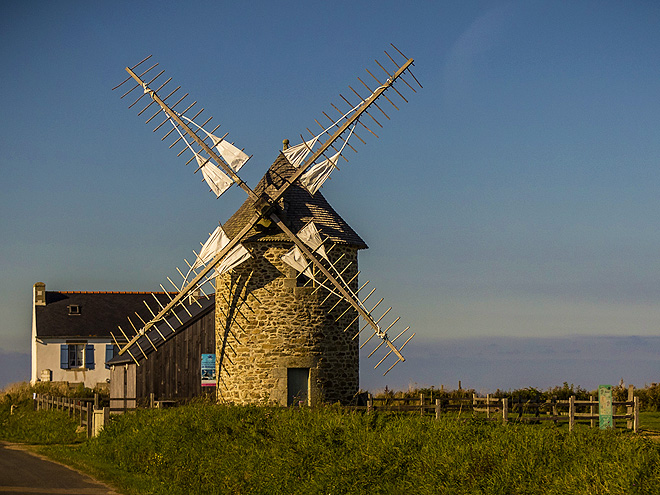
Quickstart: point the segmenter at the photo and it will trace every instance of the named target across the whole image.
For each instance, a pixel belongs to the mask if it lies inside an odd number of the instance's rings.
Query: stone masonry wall
[[[254,256],[230,272],[217,278],[216,310],[217,360],[219,368],[218,399],[241,404],[287,404],[287,368],[309,368],[309,404],[323,402],[349,402],[359,390],[359,339],[352,339],[358,329],[357,313],[344,301],[333,308],[338,299],[322,288],[318,290],[310,282],[306,287],[294,271],[279,258],[293,246],[289,243],[248,243],[244,245]],[[357,249],[337,244],[328,254],[340,271],[346,269],[342,275],[347,282],[357,273]],[[353,290],[357,290],[357,277],[349,284]]]

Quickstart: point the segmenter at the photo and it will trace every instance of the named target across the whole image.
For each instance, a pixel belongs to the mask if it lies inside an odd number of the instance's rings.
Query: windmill
[[[375,82],[370,85],[358,77],[364,97],[350,85],[352,101],[340,94],[344,108],[331,104],[338,116],[334,118],[323,112],[327,125],[315,120],[320,130],[301,140],[300,144],[289,147],[286,139],[284,148],[259,184],[253,190],[239,177],[238,172],[251,157],[226,139],[228,134],[217,137],[217,126],[209,130],[212,116],[202,122],[203,108],[192,115],[196,101],[180,111],[188,94],[178,97],[179,86],[162,97],[172,78],[159,82],[165,72],[147,63],[151,56],[126,69],[129,75],[115,90],[132,80],[135,84],[123,94],[122,99],[138,89],[139,95],[129,109],[145,98],[147,104],[137,115],[141,115],[153,107],[154,112],[146,122],[162,119],[153,132],[167,126],[163,141],[173,135],[174,141],[169,147],[182,146],[179,156],[188,151],[192,154],[186,165],[194,161],[212,192],[219,198],[234,183],[246,193],[247,199],[234,216],[212,233],[191,262],[185,260],[188,269],[177,270],[182,279],[178,284],[168,278],[176,293],[166,304],[158,302],[154,309],[146,303],[153,319],[135,324],[128,318],[136,334],[131,338],[120,328],[125,340],[122,344],[116,339],[120,354],[128,353],[139,367],[135,354],[139,352],[146,356],[143,346],[156,346],[174,335],[173,323],[179,315],[212,291],[216,297],[217,365],[219,382],[229,391],[233,380],[255,361],[249,352],[248,312],[255,313],[254,305],[279,306],[279,300],[266,301],[255,289],[272,282],[274,287],[294,285],[298,292],[292,291],[320,310],[306,306],[288,319],[296,320],[301,317],[316,321],[314,333],[353,349],[350,353],[340,348],[335,354],[352,354],[357,365],[357,347],[360,333],[368,329],[368,336],[359,347],[364,347],[375,338],[369,357],[379,356],[375,369],[387,362],[386,374],[397,364],[405,360],[401,350],[415,336],[407,334],[409,326],[390,338],[400,320],[389,315],[391,307],[381,312],[382,298],[372,305],[375,288],[368,287],[369,281],[358,287],[357,250],[346,249],[346,245],[358,246],[363,243],[333,212],[319,191],[341,159],[348,162],[344,152],[349,148],[357,153],[349,141],[352,136],[366,145],[360,134],[364,131],[378,138],[369,126],[382,126],[378,119],[390,119],[379,103],[388,102],[394,109],[399,109],[386,93],[390,89],[405,102],[407,98],[394,86],[400,81],[415,93],[414,85],[421,86],[411,71],[414,62],[392,45],[400,64],[385,50],[391,70],[375,60],[384,75],[379,78],[367,69],[368,74]],[[307,359],[288,361],[289,377],[271,373],[273,381],[315,380]],[[327,337],[327,322],[331,318],[342,327],[343,338]],[[254,282],[270,270],[274,273],[286,271],[285,281]],[[252,241],[270,239],[279,246],[272,253],[260,248]],[[296,215],[291,212],[301,203],[316,215]],[[335,375],[333,381],[346,380],[357,383],[356,370],[352,376]],[[313,362],[323,361],[322,350],[318,345],[313,351]],[[241,345],[244,350],[245,365],[235,363]],[[294,345],[315,347],[304,340]],[[264,344],[259,351],[268,353],[269,344]],[[301,378],[296,370],[306,370],[307,374]],[[241,393],[228,398],[241,401]],[[273,288],[267,288],[265,294],[273,294]]]

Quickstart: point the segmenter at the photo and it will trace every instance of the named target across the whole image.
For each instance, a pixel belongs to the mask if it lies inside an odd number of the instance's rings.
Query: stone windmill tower
[[[195,122],[203,109],[190,118],[185,115],[195,103],[181,112],[174,109],[187,95],[170,105],[167,101],[179,88],[162,98],[157,94],[171,81],[170,77],[154,91],[150,86],[162,75],[162,71],[148,81],[145,75],[155,68],[157,63],[138,75],[133,71],[148,59],[127,70],[129,77],[119,86],[132,79],[138,83],[123,96],[140,87],[144,92],[131,107],[148,94],[150,101],[140,114],[155,103],[156,112],[147,122],[159,115],[165,119],[154,131],[169,122],[173,126],[163,139],[175,131],[179,136],[170,148],[180,142],[193,155],[188,162],[195,161],[210,189],[218,196],[234,183],[246,192],[248,199],[227,222],[214,231],[198,253],[186,274],[177,269],[184,280],[178,284],[171,281],[178,293],[170,302],[151,311],[152,316],[120,350],[120,355],[141,342],[164,340],[169,336],[159,331],[162,322],[167,323],[193,294],[198,297],[213,290],[216,301],[216,367],[219,399],[237,403],[314,404],[320,402],[349,401],[359,389],[359,350],[375,337],[377,342],[369,357],[379,350],[384,354],[375,367],[389,358],[394,360],[385,373],[404,360],[401,351],[414,334],[400,345],[395,343],[410,327],[390,339],[388,332],[400,319],[388,317],[391,307],[378,316],[374,313],[383,300],[367,302],[375,290],[358,285],[357,251],[366,247],[365,243],[331,207],[319,190],[344,154],[352,135],[364,143],[355,130],[359,127],[376,136],[362,120],[365,115],[380,126],[371,112],[375,108],[389,120],[376,101],[381,97],[398,109],[385,93],[390,88],[407,101],[393,85],[400,80],[414,91],[403,75],[408,75],[419,85],[411,71],[413,60],[405,57],[392,45],[406,61],[400,65],[385,51],[395,67],[391,73],[377,62],[388,78],[382,82],[367,70],[379,85],[373,90],[358,78],[370,94],[364,99],[352,88],[359,101],[356,105],[339,95],[350,108],[344,112],[332,105],[340,116],[335,121],[324,112],[329,122],[319,133],[293,147],[286,147],[253,190],[236,174],[250,157],[230,143],[205,128],[211,118],[200,125]],[[364,329],[369,329],[361,346],[358,337]]]
[[[267,226],[258,223],[241,242],[252,255],[250,259],[220,276],[216,282],[216,321],[218,354],[225,369],[218,390],[225,400],[241,403],[266,400],[284,404],[325,401],[349,401],[359,390],[359,339],[353,339],[359,329],[354,311],[344,311],[351,306],[344,302],[334,308],[337,298],[328,298],[327,293],[315,281],[296,270],[281,258],[294,247],[292,241],[273,223]],[[368,246],[333,209],[319,191],[312,196],[301,184],[293,184],[281,199],[283,221],[296,233],[312,222],[326,238],[325,246],[333,246],[325,254],[342,275],[353,292],[357,292],[357,251]],[[282,153],[254,190],[260,195],[268,186],[281,187],[296,171]],[[250,217],[251,205],[249,199],[223,226],[230,237],[237,234]]]

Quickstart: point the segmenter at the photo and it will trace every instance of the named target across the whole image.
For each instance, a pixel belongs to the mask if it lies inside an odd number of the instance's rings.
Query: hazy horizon
[[[361,388],[373,392],[385,389],[403,390],[428,387],[456,389],[460,380],[463,389],[474,389],[479,393],[490,393],[497,389],[506,390],[532,387],[542,390],[568,383],[592,391],[602,384],[616,385],[622,380],[639,388],[660,380],[655,372],[660,351],[660,337],[575,336],[556,338],[524,338],[502,337],[451,339],[443,342],[412,341],[406,348],[407,361],[396,366],[397,374],[390,372],[386,377],[371,368],[378,362],[361,355]],[[0,351],[0,390],[13,382],[29,381],[30,355],[26,353],[8,353]]]

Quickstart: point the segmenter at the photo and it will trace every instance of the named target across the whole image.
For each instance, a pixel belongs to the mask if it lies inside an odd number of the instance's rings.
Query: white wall
[[[65,339],[52,339],[36,341],[35,347],[37,380],[41,375],[43,369],[50,369],[52,373],[51,378],[52,381],[65,381],[71,383],[78,383],[82,382],[87,387],[92,388],[99,383],[105,383],[110,377],[110,370],[105,368],[105,360],[106,344],[112,343],[109,340],[89,338],[86,343],[94,345],[95,366],[93,370],[77,369],[60,369],[60,353],[61,345],[67,343]]]

